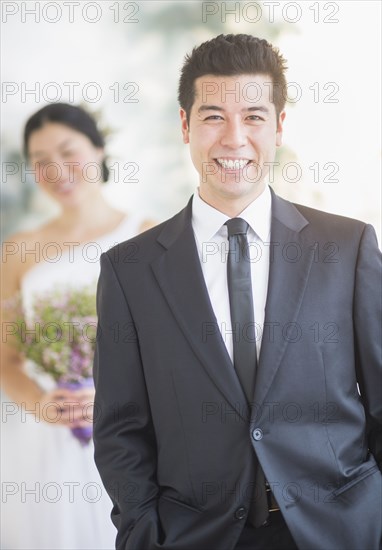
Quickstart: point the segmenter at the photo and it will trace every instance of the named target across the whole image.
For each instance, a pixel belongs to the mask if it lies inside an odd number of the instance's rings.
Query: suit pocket
[[[360,482],[376,472],[376,471],[380,471],[377,465],[373,465],[373,466],[360,474],[356,477],[349,481],[344,485],[339,488],[332,493],[333,497],[336,497],[344,493],[356,485]]]

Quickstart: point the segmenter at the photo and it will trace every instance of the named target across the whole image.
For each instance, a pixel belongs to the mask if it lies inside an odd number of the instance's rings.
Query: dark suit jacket
[[[167,222],[117,246],[102,256],[98,295],[99,333],[94,370],[96,385],[94,440],[96,463],[114,505],[112,518],[118,530],[117,548],[129,550],[233,550],[240,534],[253,493],[255,451],[298,547],[304,550],[377,550],[381,537],[381,475],[376,462],[382,459],[381,421],[382,417],[380,314],[380,257],[373,227],[358,221],[291,204],[272,193],[272,216],[269,284],[260,357],[251,413],[218,329],[201,270],[191,223],[191,204]]]

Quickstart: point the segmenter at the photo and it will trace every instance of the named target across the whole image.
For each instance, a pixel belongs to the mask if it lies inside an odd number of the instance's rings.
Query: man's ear
[[[181,126],[183,138],[183,143],[188,144],[189,142],[189,126],[187,120],[187,115],[185,110],[184,109],[180,109]]]
[[[283,111],[279,114],[278,124],[277,122],[276,139],[276,146],[280,146],[282,145],[283,125],[284,120],[287,112]]]

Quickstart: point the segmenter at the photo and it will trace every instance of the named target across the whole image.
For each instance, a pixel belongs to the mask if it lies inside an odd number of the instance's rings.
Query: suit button
[[[245,518],[246,517],[246,513],[247,511],[245,507],[241,507],[237,509],[235,513],[235,518],[241,520]]]
[[[255,441],[260,441],[263,437],[263,431],[259,428],[255,428],[252,433],[252,436]]]

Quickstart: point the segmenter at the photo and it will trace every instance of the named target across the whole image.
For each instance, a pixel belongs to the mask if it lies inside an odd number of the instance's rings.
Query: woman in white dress
[[[51,377],[42,373],[2,338],[2,407],[1,444],[2,487],[1,548],[8,550],[112,550],[115,546],[116,531],[110,520],[111,502],[102,484],[94,463],[92,442],[82,447],[69,428],[89,425],[89,402],[93,401],[94,389],[81,390],[57,389]],[[91,116],[78,106],[57,103],[48,105],[33,115],[26,124],[24,139],[25,152],[41,188],[59,203],[61,212],[54,220],[32,231],[15,234],[7,239],[3,261],[3,302],[21,290],[25,312],[33,311],[33,296],[59,288],[80,288],[98,280],[100,254],[115,244],[131,237],[152,225],[135,215],[129,216],[108,204],[101,191],[102,182],[107,180],[103,138]],[[42,414],[48,403],[57,407],[58,416]],[[82,418],[85,404],[87,419]],[[5,311],[3,319],[10,320]]]

